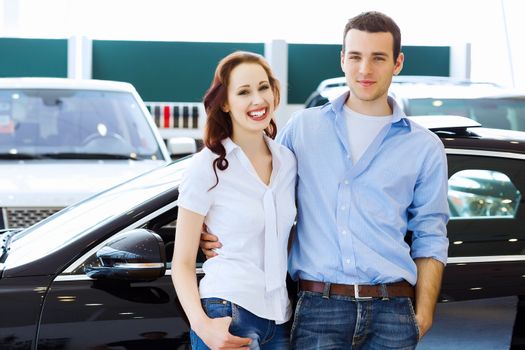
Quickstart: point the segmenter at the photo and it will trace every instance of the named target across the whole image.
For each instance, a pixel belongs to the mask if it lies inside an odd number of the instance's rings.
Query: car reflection
[[[521,197],[520,192],[506,175],[496,171],[470,169],[461,171],[453,175],[449,180],[449,188],[448,195],[451,214],[452,218],[499,217],[515,217]]]

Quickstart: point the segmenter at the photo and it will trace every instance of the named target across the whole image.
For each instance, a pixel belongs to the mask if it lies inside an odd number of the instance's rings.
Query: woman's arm
[[[176,230],[175,241],[174,254],[172,262],[172,278],[178,297],[185,312],[190,322],[192,328],[210,349],[230,349],[240,348],[249,344],[251,340],[248,338],[242,338],[231,335],[228,330],[231,321],[231,317],[211,319],[205,313],[201,305],[197,284],[195,269],[196,256],[199,245],[201,228],[204,221],[204,216],[183,208],[179,208]]]

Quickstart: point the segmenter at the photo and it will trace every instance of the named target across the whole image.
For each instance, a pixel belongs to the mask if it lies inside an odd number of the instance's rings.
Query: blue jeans
[[[325,350],[354,349],[415,349],[419,338],[419,330],[410,298],[399,297],[382,300],[381,298],[362,299],[358,300],[352,297],[332,295],[328,298],[323,298],[322,294],[306,291],[300,291],[291,333],[291,348],[298,350],[321,349]]]
[[[217,318],[229,316],[233,318],[229,329],[230,333],[236,336],[250,338],[252,339],[249,349],[256,350],[289,350],[290,322],[283,324],[276,325],[274,321],[261,318],[251,313],[245,309],[237,305],[219,298],[206,298],[201,300],[205,312],[211,318]],[[193,330],[190,330],[191,345],[193,350],[207,350],[209,349]]]

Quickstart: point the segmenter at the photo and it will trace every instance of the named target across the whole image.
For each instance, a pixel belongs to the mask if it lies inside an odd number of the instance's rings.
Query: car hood
[[[0,161],[0,207],[64,207],[72,204],[91,195],[106,189],[166,163],[165,161],[143,160],[139,161],[127,160],[81,160],[77,161],[67,160],[37,160],[33,161]]]

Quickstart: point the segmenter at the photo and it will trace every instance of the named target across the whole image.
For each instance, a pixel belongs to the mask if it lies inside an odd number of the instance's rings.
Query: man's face
[[[350,29],[345,38],[345,52],[341,52],[341,67],[344,73],[351,92],[351,99],[356,99],[362,102],[370,102],[386,100],[390,84],[393,76],[401,71],[403,63],[403,55],[401,52],[395,62],[393,56],[393,37],[391,33],[387,32],[371,33],[354,29]]]

